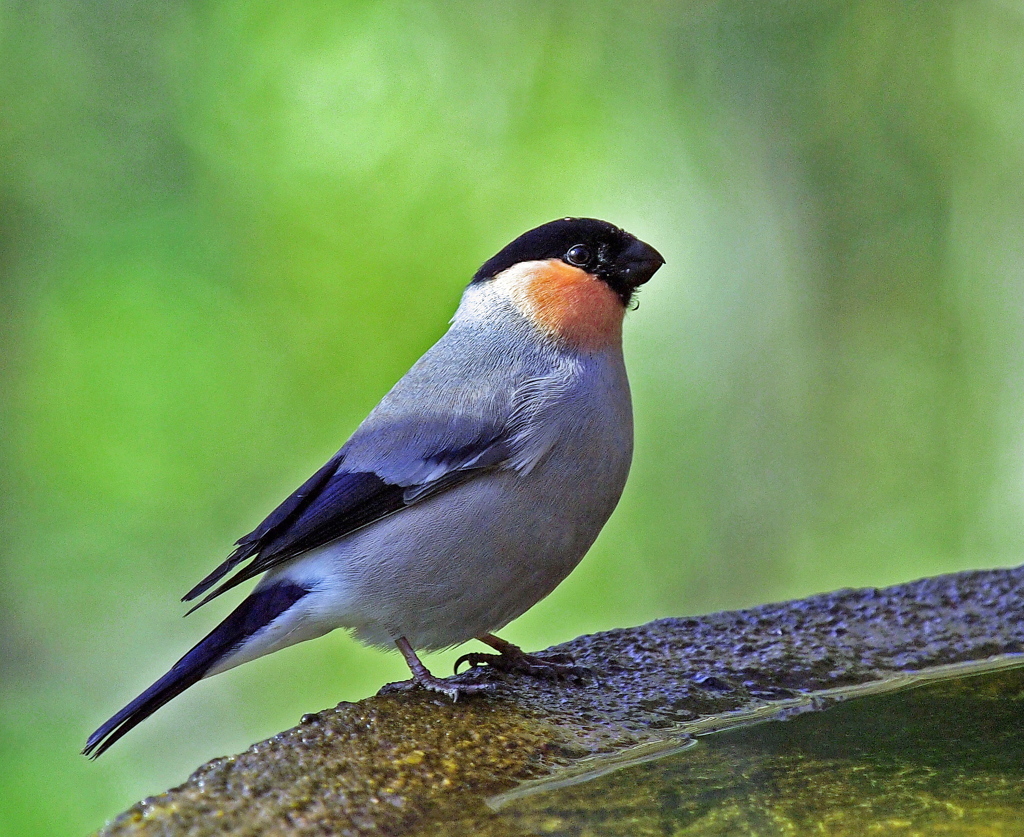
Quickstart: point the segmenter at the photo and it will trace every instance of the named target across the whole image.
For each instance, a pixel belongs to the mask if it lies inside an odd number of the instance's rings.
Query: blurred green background
[[[535,649],[593,630],[792,597],[848,585],[881,585],[960,568],[1018,564],[1024,554],[1024,11],[1018,2],[389,2],[283,4],[266,0],[35,2],[0,3],[0,292],[2,296],[2,534],[0,555],[0,834],[85,833],[140,798],[182,780],[193,767],[294,724],[302,713],[370,695],[382,682],[406,676],[402,661],[334,634],[199,684],[133,732],[96,764],[77,755],[88,732],[164,671],[230,608],[223,600],[182,621],[179,597],[340,445],[376,400],[442,332],[472,271],[520,231],[565,214],[605,217],[653,243],[669,260],[628,318],[626,346],[636,402],[637,444],[633,474],[619,510],[578,572],[503,635]],[[427,660],[445,674],[453,653]]]

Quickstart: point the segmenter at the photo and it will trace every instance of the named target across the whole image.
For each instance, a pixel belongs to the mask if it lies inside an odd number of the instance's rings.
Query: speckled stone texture
[[[816,691],[883,680],[908,672],[1024,651],[1024,568],[956,573],[884,589],[845,590],[791,602],[699,617],[660,620],[638,627],[585,636],[554,648],[596,672],[593,679],[581,685],[505,676],[483,669],[461,674],[455,681],[492,680],[499,686],[493,694],[452,702],[421,692],[373,697],[307,716],[302,724],[240,754],[204,765],[179,787],[135,805],[100,832],[105,835],[312,834],[507,834],[483,800],[583,759],[681,734],[705,716],[773,704]]]

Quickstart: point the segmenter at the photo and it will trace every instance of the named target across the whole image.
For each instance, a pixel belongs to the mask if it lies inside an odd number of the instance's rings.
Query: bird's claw
[[[440,693],[450,698],[453,702],[457,702],[460,696],[493,692],[496,688],[495,684],[487,683],[454,684],[431,675],[427,677],[415,677],[409,680],[400,681],[387,684],[378,691],[379,695],[403,693],[419,689]]]
[[[508,653],[492,654],[477,652],[472,652],[463,655],[456,660],[454,669],[457,675],[460,666],[465,662],[472,669],[485,664],[495,670],[505,673],[517,673],[549,680],[581,682],[594,674],[589,668],[575,665],[568,654],[555,654],[544,656],[522,653]]]

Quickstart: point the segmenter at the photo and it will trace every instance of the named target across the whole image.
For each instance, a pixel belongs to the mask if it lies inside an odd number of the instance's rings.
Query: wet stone
[[[800,719],[803,711],[792,702],[822,690],[889,682],[909,672],[1018,652],[1024,647],[1024,569],[962,572],[884,589],[847,590],[737,612],[656,621],[646,625],[581,637],[541,653],[564,653],[597,675],[583,685],[541,681],[518,675],[497,675],[482,668],[450,679],[455,683],[494,682],[495,691],[453,703],[419,692],[372,697],[310,714],[297,726],[232,757],[205,764],[180,786],[136,804],[100,832],[105,835],[312,834],[488,834],[591,833],[571,829],[572,804],[561,812],[533,809],[514,825],[508,813],[496,813],[486,800],[540,779],[586,768],[596,754],[611,755],[679,740],[728,722],[736,714],[776,708]],[[779,813],[766,802],[763,810],[706,806],[681,798],[672,804],[692,807],[695,817],[718,817],[703,834],[755,832]],[[700,800],[727,793],[728,755],[722,751],[687,776]],[[791,765],[778,775],[814,785]],[[689,759],[689,749],[671,758]]]

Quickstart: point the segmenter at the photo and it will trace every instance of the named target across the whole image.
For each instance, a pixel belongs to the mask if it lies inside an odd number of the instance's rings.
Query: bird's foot
[[[575,665],[571,656],[567,654],[552,654],[543,656],[525,653],[517,647],[509,643],[496,654],[475,652],[464,654],[455,663],[455,674],[464,662],[472,669],[484,664],[500,672],[512,674],[522,674],[543,679],[558,681],[582,682],[593,675],[592,671],[585,667]]]
[[[418,689],[436,692],[446,695],[455,703],[462,696],[484,693],[489,693],[495,691],[496,685],[492,683],[455,684],[429,674],[425,676],[415,676],[409,680],[395,682],[387,684],[379,690],[378,695],[394,694],[412,691]]]
[[[495,691],[495,684],[485,683],[455,684],[437,677],[430,673],[419,659],[406,637],[401,637],[396,640],[396,645],[404,657],[413,675],[412,679],[388,684],[381,688],[377,694],[390,694],[411,691],[418,688],[443,694],[455,701],[462,695],[468,695]]]

